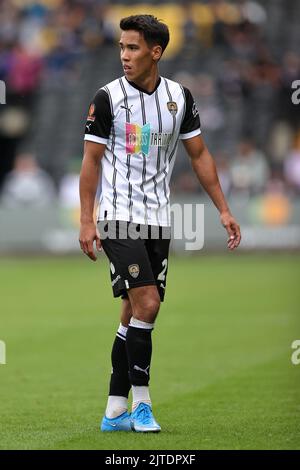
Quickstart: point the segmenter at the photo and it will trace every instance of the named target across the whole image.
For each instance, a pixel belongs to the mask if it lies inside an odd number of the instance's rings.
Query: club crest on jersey
[[[129,265],[128,268],[129,273],[133,278],[137,278],[139,274],[140,271],[139,266],[138,264],[131,264],[133,265]]]
[[[95,111],[96,109],[94,104],[91,104],[89,110],[88,114],[87,121],[91,121],[94,122],[96,118],[95,117]]]
[[[175,116],[177,114],[178,108],[177,103],[173,101],[169,101],[168,103],[167,101],[167,105],[168,109],[172,116]]]

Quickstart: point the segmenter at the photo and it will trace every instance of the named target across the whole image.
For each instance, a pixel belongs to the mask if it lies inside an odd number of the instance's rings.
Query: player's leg
[[[155,320],[160,308],[160,304],[164,299],[166,284],[166,280],[168,269],[168,258],[170,238],[150,240],[146,241],[145,246],[148,258],[151,265],[151,271],[156,282],[156,286],[146,286],[129,289],[128,293],[132,308],[132,317],[128,329],[126,345],[129,365],[130,377],[133,393],[133,409],[137,406],[140,401],[150,402],[150,398],[148,395],[148,386],[150,378],[150,367],[152,351],[152,347],[151,334],[154,327]],[[143,396],[140,395],[141,391],[145,392]],[[141,386],[141,389],[136,388]]]
[[[128,295],[132,308],[133,317],[130,322],[126,336],[126,348],[129,365],[130,377],[131,384],[134,383],[133,400],[135,405],[144,402],[143,406],[149,406],[150,399],[148,387],[149,379],[149,373],[152,349],[151,336],[154,322],[159,309],[160,301],[147,250],[146,251],[145,241],[141,239],[122,238],[110,239],[102,240],[102,246],[110,261],[111,279],[113,291],[115,297]],[[161,430],[157,424],[155,428],[146,430]],[[143,373],[145,378],[141,379]],[[138,369],[145,369],[145,372]],[[142,367],[145,362],[145,368]]]
[[[120,323],[121,321],[122,326],[128,328],[132,315],[132,309],[130,301],[128,298],[123,298],[122,301],[120,319]]]
[[[109,393],[105,415],[102,421],[101,427],[102,431],[131,430],[128,411],[128,395],[131,387],[128,370],[128,364],[126,348],[126,338],[128,327],[132,314],[132,310],[129,299],[124,299],[122,299],[120,320],[121,320],[113,345],[111,355],[112,370],[111,375],[109,389]]]
[[[121,321],[112,347],[111,358],[112,369],[110,381],[108,402],[106,410],[106,417],[113,418],[127,411],[128,405],[128,395],[131,387],[128,372],[128,365],[126,349],[126,337],[129,323],[132,315],[132,311],[129,299],[123,299],[121,307]]]
[[[155,432],[160,431],[160,427],[155,420],[152,414],[152,405],[149,390],[150,370],[152,351],[152,340],[151,336],[155,321],[160,305],[160,298],[156,286],[143,286],[129,289],[128,293],[132,308],[132,317],[129,324],[126,341],[127,354],[129,365],[129,372],[132,389],[132,396],[133,400],[132,407],[132,426],[135,431],[142,432]]]
[[[130,323],[129,330],[129,341],[135,327],[135,337],[139,334],[137,328],[144,326],[144,342],[143,355],[145,361],[143,365],[144,373],[149,363],[148,373],[150,368],[151,352],[151,333],[158,311],[160,302],[164,300],[168,267],[168,257],[171,232],[165,232],[165,234],[161,233],[159,239],[148,239],[145,244],[153,275],[156,282],[156,290],[154,286],[144,287],[143,290],[131,289],[129,293],[133,310],[133,316]],[[131,418],[133,424],[133,428],[138,431],[159,431],[160,427],[154,419],[152,413],[152,408],[149,391],[149,385],[150,373],[147,378],[142,371],[133,366],[133,372],[131,372],[131,377],[133,397],[133,411]],[[131,359],[129,359],[130,371],[132,371]],[[127,339],[127,351],[130,344]]]

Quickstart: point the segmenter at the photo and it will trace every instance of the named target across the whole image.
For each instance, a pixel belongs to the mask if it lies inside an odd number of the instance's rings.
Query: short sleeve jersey
[[[102,162],[102,187],[99,203],[99,220],[123,220],[152,225],[170,226],[170,194],[169,183],[173,168],[179,139],[188,139],[201,134],[199,114],[190,90],[173,81],[160,77],[152,94],[147,92],[128,80],[123,76],[98,90],[89,108],[85,131],[85,140],[106,145]]]

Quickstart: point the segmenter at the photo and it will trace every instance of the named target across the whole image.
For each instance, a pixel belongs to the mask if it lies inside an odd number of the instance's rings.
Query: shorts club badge
[[[133,265],[129,265],[128,268],[129,273],[133,278],[137,278],[139,274],[140,271],[139,266],[138,264],[131,264]]]

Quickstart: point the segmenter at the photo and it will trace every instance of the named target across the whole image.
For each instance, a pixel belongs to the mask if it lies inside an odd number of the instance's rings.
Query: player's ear
[[[157,61],[161,58],[162,52],[162,47],[159,45],[157,45],[152,48],[152,54],[153,60]]]

